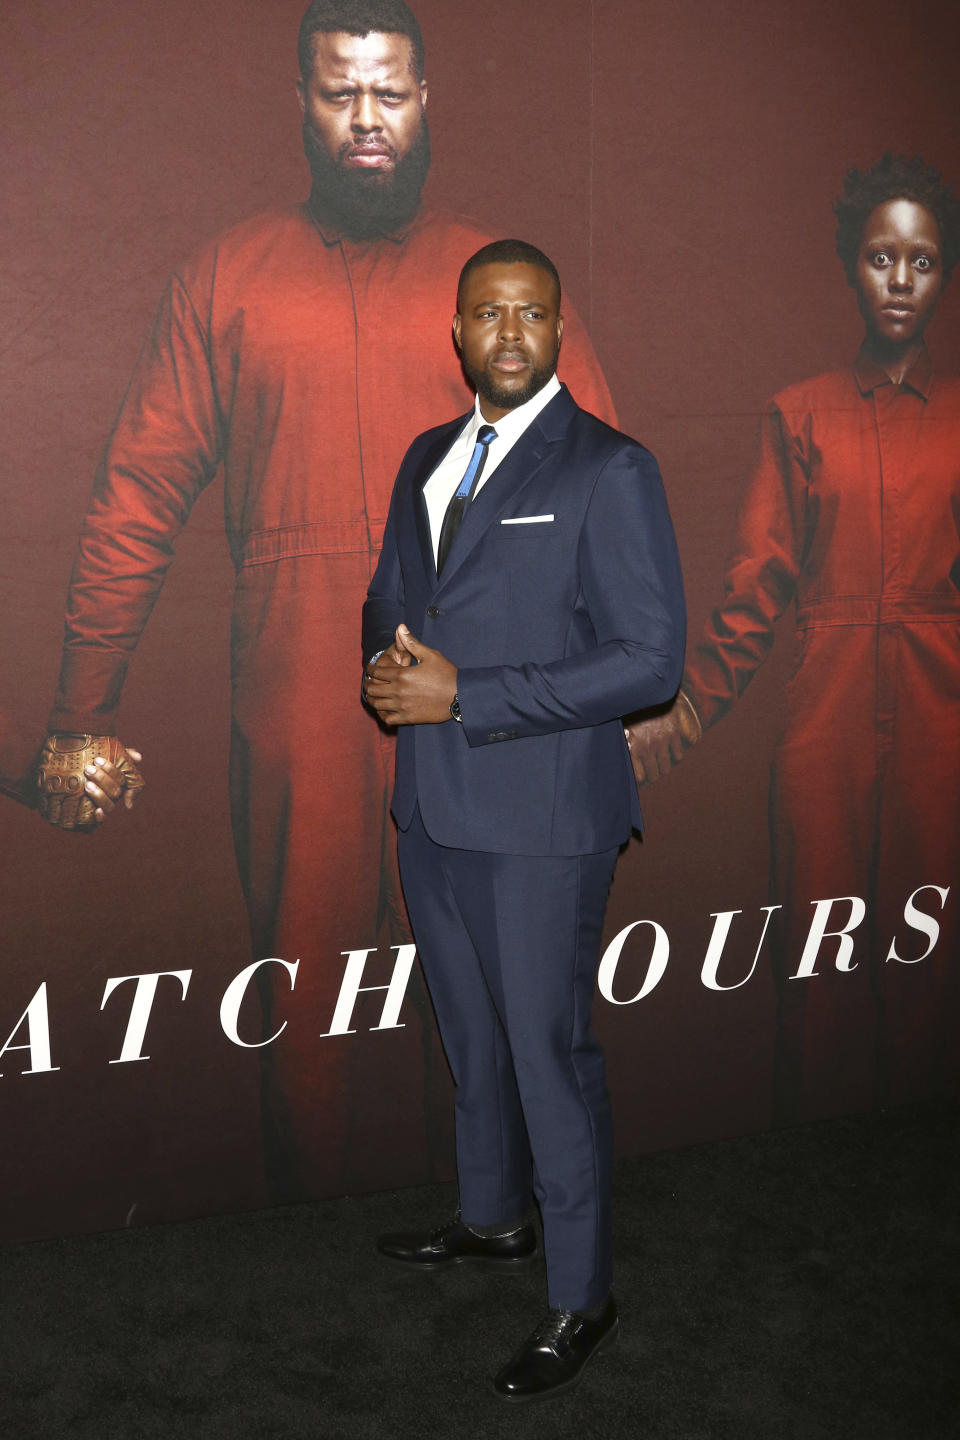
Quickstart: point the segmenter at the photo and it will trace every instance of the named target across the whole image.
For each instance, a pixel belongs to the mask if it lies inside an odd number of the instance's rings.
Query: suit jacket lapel
[[[498,521],[501,513],[531,481],[547,460],[555,442],[563,438],[576,407],[565,387],[530,424],[479,492],[466,511],[439,582],[441,586],[458,570],[489,526]]]
[[[441,429],[426,449],[413,479],[411,489],[417,537],[425,570],[433,585],[437,579],[434,551],[424,493],[424,486],[470,418],[469,412]]]

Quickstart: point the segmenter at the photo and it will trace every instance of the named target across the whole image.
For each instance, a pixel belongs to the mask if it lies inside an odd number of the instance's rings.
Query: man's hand
[[[701,726],[693,708],[681,690],[670,707],[659,714],[625,724],[625,732],[637,784],[652,783],[661,777],[682,760],[685,751],[697,743],[701,736]]]
[[[39,794],[38,805],[41,815],[56,828],[85,832],[95,830],[118,805],[131,809],[144,782],[137,767],[142,758],[140,751],[126,749],[116,737],[56,733],[47,737],[42,751],[37,778]]]
[[[364,667],[364,675],[362,685],[362,698],[365,705],[376,713],[375,708],[368,693],[368,681],[378,673],[378,667],[383,667],[384,672],[392,673],[396,666],[409,667],[413,662],[412,654],[408,651],[399,647],[395,638],[393,643],[382,651],[378,656]]]
[[[378,666],[388,667],[399,666],[410,666],[413,661],[413,655],[405,648],[400,648],[396,636],[393,643],[382,651],[374,661],[368,663],[364,670],[364,675],[368,678],[374,676]],[[366,683],[364,683],[364,698],[366,698]]]
[[[439,723],[450,719],[450,705],[457,693],[457,668],[439,652],[421,644],[403,624],[396,631],[394,643],[378,660],[373,667],[367,667],[364,689],[366,701],[387,725]]]

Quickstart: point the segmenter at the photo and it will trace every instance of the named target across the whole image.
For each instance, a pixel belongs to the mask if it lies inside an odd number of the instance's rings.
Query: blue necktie
[[[472,499],[484,467],[489,443],[498,436],[494,426],[483,424],[478,430],[474,449],[465,473],[449,503],[443,518],[438,549],[437,568],[438,576],[442,571],[455,537],[460,527],[465,510]]]

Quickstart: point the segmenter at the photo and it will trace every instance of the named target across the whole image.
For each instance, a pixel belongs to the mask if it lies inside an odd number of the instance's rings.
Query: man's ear
[[[306,88],[302,76],[298,76],[295,83],[302,124],[306,117]]]
[[[458,313],[453,316],[452,326],[453,336],[456,347],[460,352],[461,348],[461,315]]]

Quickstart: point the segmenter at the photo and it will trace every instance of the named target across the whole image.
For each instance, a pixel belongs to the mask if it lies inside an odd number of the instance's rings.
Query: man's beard
[[[505,386],[485,369],[470,367],[462,361],[464,371],[469,381],[482,400],[486,400],[491,407],[507,410],[515,409],[533,398],[553,376],[556,370],[558,350],[550,364],[539,367],[531,367],[524,384],[519,389]]]
[[[381,237],[401,229],[413,219],[419,208],[422,191],[430,165],[430,145],[426,117],[422,114],[420,129],[406,154],[401,157],[394,155],[394,167],[388,175],[375,171],[351,171],[346,168],[339,157],[333,157],[307,121],[302,128],[304,149],[313,179],[312,197],[323,215],[352,239],[361,240]]]

